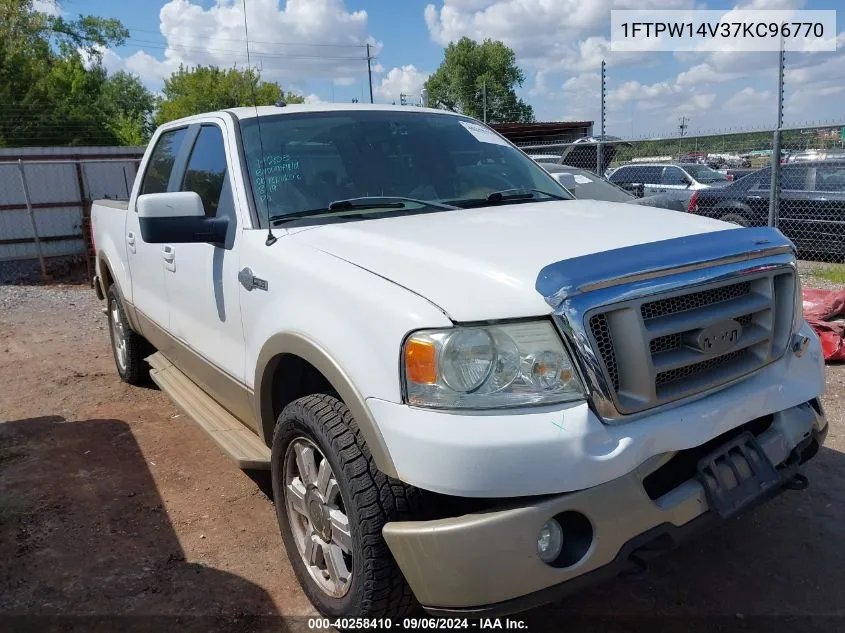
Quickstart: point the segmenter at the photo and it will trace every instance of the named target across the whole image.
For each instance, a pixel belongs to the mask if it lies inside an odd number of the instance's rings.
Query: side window
[[[760,191],[767,191],[770,189],[771,181],[771,168],[767,167],[768,168],[763,168],[756,173],[750,174],[746,177],[753,179],[754,182],[751,188]]]
[[[816,168],[816,183],[815,190],[827,192],[845,192],[845,165],[840,166],[821,166]]]
[[[782,190],[806,190],[809,188],[807,183],[809,172],[807,167],[792,165],[787,165],[782,167],[780,178],[780,186]]]
[[[663,169],[661,180],[661,184],[670,185],[682,185],[686,186],[689,182],[688,178],[680,168],[670,166]]]
[[[196,192],[202,200],[207,216],[211,217],[216,216],[226,175],[227,167],[223,136],[221,130],[215,125],[203,125],[200,130],[191,152],[180,190]]]
[[[187,128],[181,128],[163,133],[157,142],[147,166],[139,194],[162,193],[167,192],[168,184],[173,166],[180,147],[184,138]]]
[[[661,180],[662,168],[657,166],[649,166],[636,169],[639,172],[635,175],[634,182],[641,182],[645,184],[658,184]]]
[[[633,168],[624,166],[618,168],[610,175],[609,180],[615,183],[620,183],[631,182],[631,178],[633,175]]]

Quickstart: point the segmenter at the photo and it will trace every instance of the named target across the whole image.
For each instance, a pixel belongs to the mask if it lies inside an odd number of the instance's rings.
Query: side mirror
[[[693,183],[690,179],[686,178],[685,179],[684,181],[687,188],[691,187],[693,184]]]
[[[228,225],[228,218],[206,218],[203,202],[196,192],[169,192],[142,195],[137,198],[136,207],[138,214],[142,239],[148,243],[209,243],[222,246],[225,241]]]

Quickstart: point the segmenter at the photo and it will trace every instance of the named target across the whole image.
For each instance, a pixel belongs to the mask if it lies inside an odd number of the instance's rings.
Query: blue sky
[[[678,116],[688,116],[691,131],[771,126],[775,120],[775,96],[777,85],[777,53],[611,53],[608,44],[611,8],[682,8],[837,9],[838,50],[832,53],[787,53],[785,122],[845,121],[845,9],[841,0],[495,0],[246,0],[253,64],[261,67],[263,75],[313,100],[333,101],[368,100],[364,42],[372,43],[376,102],[398,102],[400,93],[410,94],[417,101],[423,80],[440,64],[444,45],[462,36],[499,38],[513,47],[527,79],[520,95],[534,106],[538,120],[597,119],[599,111],[599,64],[604,57],[608,65],[608,133],[628,137],[675,133]],[[125,46],[104,53],[104,62],[110,70],[126,69],[139,75],[150,88],[160,90],[162,79],[181,63],[246,66],[241,0],[63,0],[61,10],[68,14],[86,13],[119,18],[132,32]],[[44,7],[52,0],[36,0]]]

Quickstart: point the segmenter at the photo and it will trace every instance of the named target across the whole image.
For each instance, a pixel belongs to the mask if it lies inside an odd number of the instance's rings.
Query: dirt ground
[[[154,630],[307,630],[305,618],[283,622],[277,617],[317,615],[300,590],[282,548],[265,475],[240,472],[159,390],[126,386],[117,378],[109,346],[106,321],[92,290],[84,285],[0,285],[0,629],[41,630],[51,629]],[[619,579],[518,617],[530,631],[629,631],[646,622],[649,630],[747,630],[750,622],[763,623],[763,630],[845,630],[845,419],[843,413],[845,366],[828,367],[827,407],[831,428],[826,445],[806,470],[812,484],[806,492],[788,492],[766,505],[657,560],[644,580]],[[45,616],[103,616],[52,620]]]

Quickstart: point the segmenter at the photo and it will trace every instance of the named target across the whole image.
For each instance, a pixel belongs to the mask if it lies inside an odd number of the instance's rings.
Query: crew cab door
[[[239,298],[239,247],[242,227],[236,207],[230,175],[237,166],[230,159],[234,152],[227,152],[223,121],[218,118],[191,126],[187,141],[191,146],[174,191],[193,191],[200,196],[207,217],[225,217],[229,220],[226,237],[222,245],[207,243],[191,243],[165,244],[172,259],[166,263],[164,275],[170,304],[170,330],[177,340],[189,348],[190,355],[183,369],[231,410],[238,410],[241,404],[228,402],[229,392],[220,386],[220,380],[235,387],[244,382],[244,341]]]
[[[125,243],[131,282],[131,299],[136,309],[163,330],[168,330],[170,323],[170,309],[164,277],[165,267],[164,254],[161,245],[147,243],[142,240],[136,202],[138,195],[166,192],[188,130],[187,126],[181,128],[164,131],[155,141],[153,150],[145,164],[140,186],[131,198],[125,226]],[[142,333],[149,338],[154,338],[154,333],[143,331]]]
[[[656,192],[676,191],[681,191],[689,189],[692,183],[691,179],[687,175],[684,171],[677,167],[673,166],[668,166],[663,168],[659,185],[655,189]]]

